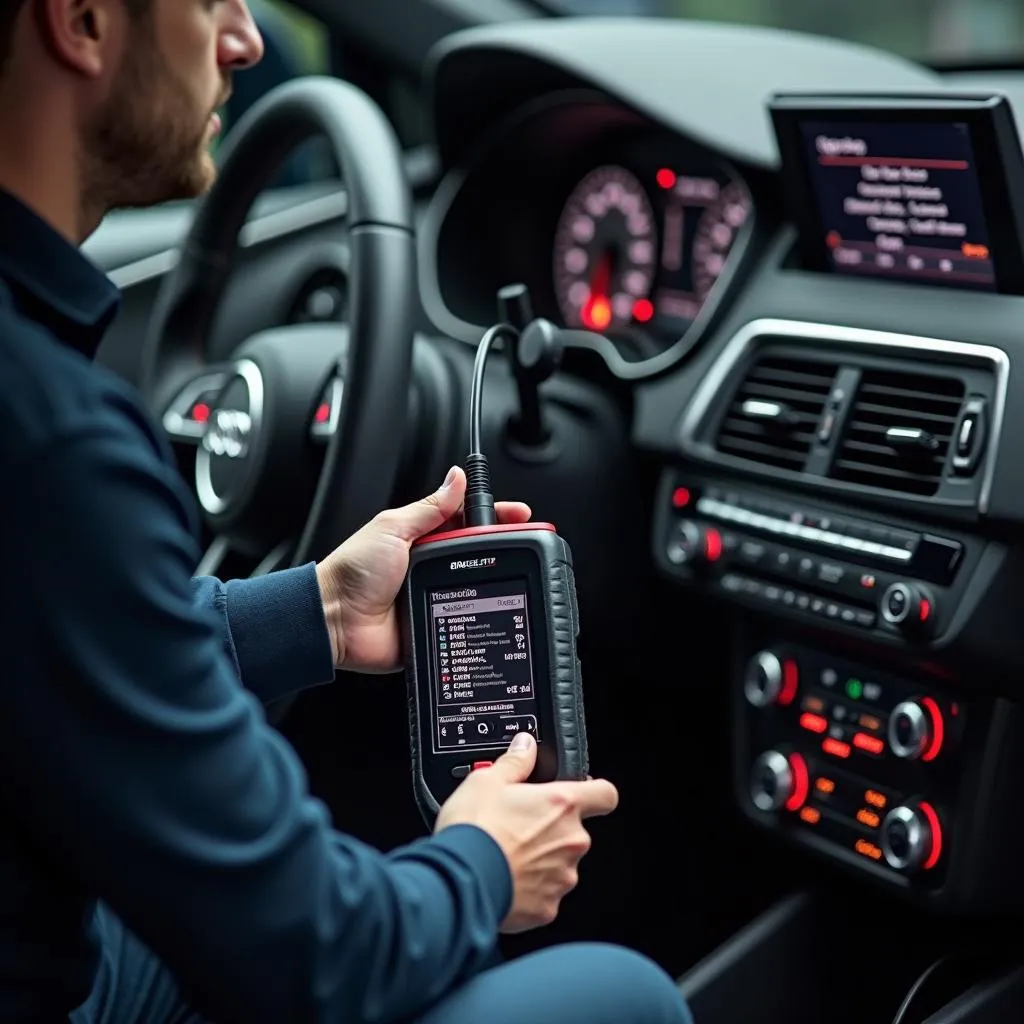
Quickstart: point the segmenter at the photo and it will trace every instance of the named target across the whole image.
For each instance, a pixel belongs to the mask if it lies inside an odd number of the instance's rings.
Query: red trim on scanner
[[[538,522],[528,522],[520,524],[497,524],[488,526],[472,527],[435,534],[428,535],[415,541],[412,546],[416,547],[438,542],[469,537],[480,536],[496,533],[509,533],[521,531],[534,531],[557,532],[553,524]]]

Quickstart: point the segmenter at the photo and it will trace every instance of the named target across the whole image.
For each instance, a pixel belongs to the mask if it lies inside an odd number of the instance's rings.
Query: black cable
[[[920,974],[908,991],[893,1020],[892,1024],[905,1024],[910,1009],[915,999],[920,993],[929,980],[936,974],[938,970],[950,962],[959,958],[959,954],[948,954],[936,960]]]
[[[518,339],[520,333],[508,323],[500,323],[487,330],[481,339],[477,351],[473,371],[470,396],[469,451],[464,464],[467,480],[467,488],[464,509],[466,527],[494,525],[497,520],[491,488],[488,460],[482,451],[482,404],[484,376],[489,354],[495,342],[502,337],[514,344]]]

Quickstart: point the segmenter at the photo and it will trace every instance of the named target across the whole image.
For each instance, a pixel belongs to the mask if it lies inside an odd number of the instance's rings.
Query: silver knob
[[[784,667],[778,656],[769,651],[759,653],[749,664],[744,678],[744,693],[749,703],[755,707],[762,708],[775,703],[782,689],[784,680]]]
[[[881,828],[881,846],[886,862],[891,868],[901,871],[913,871],[920,867],[930,852],[933,838],[929,824],[921,814],[908,806],[898,806],[889,812],[883,821]]]
[[[915,701],[906,701],[897,705],[890,714],[888,725],[888,738],[891,751],[896,757],[906,760],[916,760],[925,752],[931,739],[931,725],[927,712]]]
[[[761,811],[769,812],[781,809],[792,795],[794,783],[792,770],[788,759],[777,751],[768,751],[760,756],[754,763],[750,779],[750,795],[755,806]]]

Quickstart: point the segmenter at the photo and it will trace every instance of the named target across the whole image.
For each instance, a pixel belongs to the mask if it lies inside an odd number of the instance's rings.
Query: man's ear
[[[69,70],[88,78],[99,78],[116,63],[123,42],[125,15],[118,0],[40,0],[37,7],[41,33],[54,58]]]

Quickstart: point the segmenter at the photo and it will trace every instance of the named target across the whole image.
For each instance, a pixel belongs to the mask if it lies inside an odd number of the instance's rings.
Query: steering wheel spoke
[[[229,369],[211,366],[202,371],[181,388],[164,412],[162,421],[165,432],[173,442],[195,445],[200,443],[206,431],[218,397],[229,377]]]
[[[335,373],[329,380],[317,405],[309,429],[310,439],[314,444],[325,445],[338,433],[344,396],[344,381],[340,373]]]
[[[214,576],[224,579],[255,578],[286,568],[292,564],[297,542],[294,537],[285,538],[261,557],[236,546],[228,534],[216,534],[201,559],[195,573],[198,576]]]

